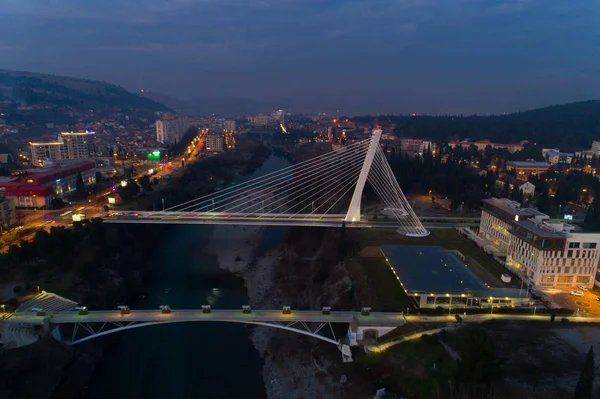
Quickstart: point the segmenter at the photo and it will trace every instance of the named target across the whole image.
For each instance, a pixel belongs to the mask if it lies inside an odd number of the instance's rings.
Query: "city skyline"
[[[597,98],[600,90],[599,5],[595,3],[566,4],[559,1],[516,0],[512,1],[370,1],[326,1],[266,0],[250,3],[237,0],[206,0],[150,1],[139,7],[123,2],[109,1],[80,3],[73,0],[59,0],[51,5],[31,0],[8,1],[0,15],[0,43],[6,68],[102,80],[121,85],[132,91],[147,90],[180,99],[251,100],[277,104],[300,112],[333,111],[350,114],[375,113],[472,114],[512,112],[555,104]]]

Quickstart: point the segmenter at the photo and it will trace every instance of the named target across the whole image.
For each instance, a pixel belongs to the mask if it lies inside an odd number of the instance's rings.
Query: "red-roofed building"
[[[13,198],[17,207],[32,208],[50,206],[51,200],[55,197],[61,197],[75,190],[77,177],[78,173],[81,173],[85,185],[87,185],[95,183],[95,161],[85,161],[76,164],[52,166],[41,168],[28,170],[26,175],[18,176],[8,180],[0,181],[0,196],[4,196],[8,198]]]

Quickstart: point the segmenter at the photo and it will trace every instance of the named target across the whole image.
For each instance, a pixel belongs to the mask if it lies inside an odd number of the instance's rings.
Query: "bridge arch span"
[[[339,343],[335,336],[331,323],[327,322],[319,323],[317,327],[311,328],[306,322],[290,322],[287,324],[276,322],[267,322],[243,320],[244,321],[232,320],[210,320],[216,322],[224,322],[242,324],[248,324],[276,328],[316,338],[326,342],[337,346]],[[110,323],[116,328],[104,329],[105,323],[95,331],[89,323],[78,323],[74,324],[73,338],[67,342],[70,345],[75,345],[98,337],[127,330],[155,325],[190,322],[194,322],[197,320],[165,320],[167,321],[147,322],[133,322],[125,324],[118,323]],[[81,327],[89,335],[77,339],[76,334]],[[323,335],[328,325],[333,338]],[[58,324],[58,326],[63,325],[69,324]]]

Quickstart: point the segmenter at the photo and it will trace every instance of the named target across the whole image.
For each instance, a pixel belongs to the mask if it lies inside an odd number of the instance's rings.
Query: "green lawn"
[[[384,259],[362,259],[360,262],[363,268],[365,281],[369,288],[369,295],[370,293],[369,303],[361,303],[360,306],[370,306],[373,311],[380,311],[395,312],[406,311],[407,307],[414,309],[414,301],[407,296],[388,264]]]
[[[455,363],[447,354],[445,349],[436,336],[426,336],[394,346],[383,353],[372,355],[357,355],[354,362],[351,366],[351,374],[357,373],[372,385],[371,391],[383,387],[390,392],[399,393],[411,398],[436,398],[442,392],[447,393],[449,380],[455,367]]]

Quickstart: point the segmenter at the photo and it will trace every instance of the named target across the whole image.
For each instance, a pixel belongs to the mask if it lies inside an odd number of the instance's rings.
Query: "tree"
[[[586,356],[582,367],[580,376],[576,386],[574,395],[574,399],[592,399],[593,389],[594,375],[595,371],[593,346],[591,346]]]
[[[152,191],[151,183],[149,175],[143,175],[138,181],[143,190],[148,191]]]
[[[87,194],[86,192],[85,185],[81,172],[78,172],[76,179],[76,195],[77,199],[81,199],[85,198]]]
[[[454,377],[457,390],[461,390],[474,391],[480,388],[490,389],[492,384],[503,377],[500,359],[496,356],[493,342],[488,333],[482,329],[476,329],[471,331],[467,339],[465,353],[461,355],[461,359],[458,362]]]
[[[510,186],[508,182],[504,182],[504,184],[501,192],[500,195],[501,198],[508,198],[510,194]]]
[[[588,209],[585,217],[584,224],[586,230],[590,230],[595,231],[600,229],[600,195],[596,195],[593,202]]]

